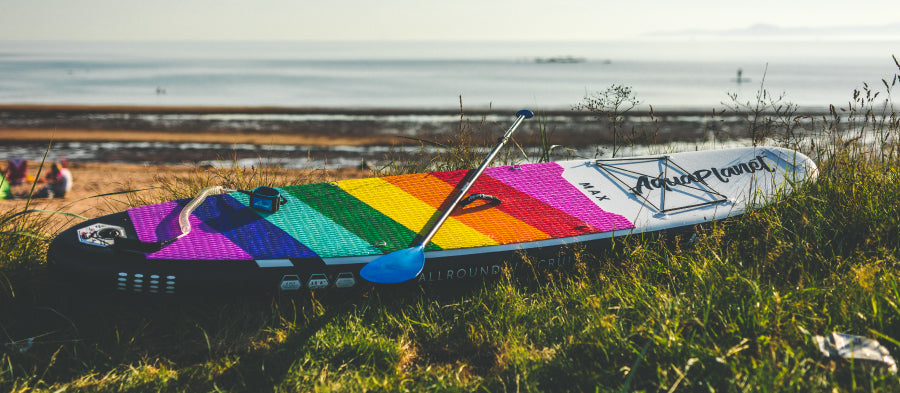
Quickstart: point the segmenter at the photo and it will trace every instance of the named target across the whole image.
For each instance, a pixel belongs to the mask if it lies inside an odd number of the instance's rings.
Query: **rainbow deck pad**
[[[278,188],[288,202],[275,213],[260,212],[249,207],[249,196],[237,192],[210,197],[194,211],[191,218],[192,232],[156,252],[146,255],[148,259],[187,260],[240,260],[294,258],[328,258],[378,255],[409,247],[429,221],[436,218],[468,170],[393,176],[291,186]],[[498,197],[502,203],[494,204],[478,201],[456,209],[427,246],[426,251],[444,250],[514,244],[634,228],[634,224],[623,216],[602,210],[588,197],[562,176],[563,168],[556,162],[488,168],[475,184],[469,194],[484,193]],[[189,199],[128,209],[128,214],[141,241],[156,242],[179,235],[178,216]]]

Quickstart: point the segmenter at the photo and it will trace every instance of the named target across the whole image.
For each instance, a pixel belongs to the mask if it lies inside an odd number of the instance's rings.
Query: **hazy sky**
[[[896,0],[857,1],[775,0],[734,1],[720,0],[521,0],[515,1],[467,0],[91,0],[0,0],[0,40],[402,40],[608,40],[630,38],[653,32],[696,29],[727,30],[763,23],[787,28],[880,25],[900,22]]]

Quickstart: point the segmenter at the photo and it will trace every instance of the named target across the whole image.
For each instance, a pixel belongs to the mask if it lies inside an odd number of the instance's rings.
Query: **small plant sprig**
[[[794,132],[800,118],[797,114],[799,107],[795,104],[788,102],[785,93],[774,95],[765,89],[765,82],[769,64],[766,64],[754,101],[741,101],[737,93],[733,92],[727,93],[731,102],[722,102],[726,109],[723,113],[729,111],[739,115],[743,118],[747,128],[747,134],[754,147],[762,144],[768,139],[775,137],[781,137],[782,141],[795,140],[801,138]]]
[[[606,120],[613,140],[612,151],[612,157],[615,157],[621,147],[621,139],[620,130],[624,125],[626,120],[625,115],[636,107],[641,104],[630,86],[620,85],[613,84],[604,90],[591,94],[586,94],[581,102],[573,108],[577,111],[587,111],[593,113],[598,120]]]

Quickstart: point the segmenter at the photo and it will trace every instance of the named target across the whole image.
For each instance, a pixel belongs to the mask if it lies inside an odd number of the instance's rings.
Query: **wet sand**
[[[370,110],[315,108],[225,107],[164,107],[0,105],[0,142],[93,141],[152,141],[236,143],[333,146],[339,145],[356,146],[415,144],[408,137],[437,140],[469,131],[479,134],[501,134],[514,118],[514,110],[495,109],[478,111],[399,109]],[[657,143],[695,140],[713,132],[726,139],[742,137],[747,123],[738,115],[708,111],[689,111],[653,112],[633,110],[622,117],[618,132],[632,136],[652,138]],[[567,146],[604,143],[613,141],[607,116],[580,111],[536,111],[536,119],[522,124],[515,138],[521,145],[540,145],[542,133],[549,135],[552,143]]]
[[[52,142],[69,141],[92,142],[131,142],[216,143],[272,145],[354,146],[365,146],[397,143],[397,138],[392,136],[335,136],[300,134],[281,134],[230,132],[218,132],[148,131],[129,129],[106,130],[51,128],[15,128],[13,129],[0,129],[0,140],[5,143],[24,142]]]

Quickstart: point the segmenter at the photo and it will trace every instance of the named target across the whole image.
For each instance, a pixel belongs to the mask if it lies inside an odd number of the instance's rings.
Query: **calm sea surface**
[[[612,84],[629,85],[643,104],[664,109],[715,109],[730,101],[729,93],[737,94],[741,101],[752,100],[765,78],[765,89],[805,108],[818,109],[846,105],[854,90],[866,84],[879,88],[898,71],[890,55],[900,53],[900,42],[655,42],[643,41],[622,43],[600,42],[555,43],[319,43],[315,42],[253,43],[104,43],[0,42],[0,103],[147,105],[251,106],[448,109],[459,108],[460,95],[465,108],[500,108],[571,109],[587,94],[603,90]],[[750,82],[734,82],[739,68]],[[545,61],[570,57],[579,61],[570,63]]]

